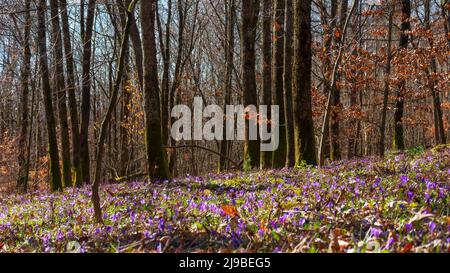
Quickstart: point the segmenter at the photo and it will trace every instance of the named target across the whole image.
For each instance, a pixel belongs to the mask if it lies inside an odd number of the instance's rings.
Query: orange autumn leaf
[[[225,214],[232,217],[239,217],[239,214],[237,208],[233,206],[229,205],[224,205],[221,207]]]
[[[260,229],[265,232],[269,231],[268,230],[268,229],[265,223],[260,223]]]
[[[410,242],[410,244],[409,242],[406,246],[405,245],[401,251],[401,253],[407,253],[411,251],[414,245],[412,245],[414,244]]]

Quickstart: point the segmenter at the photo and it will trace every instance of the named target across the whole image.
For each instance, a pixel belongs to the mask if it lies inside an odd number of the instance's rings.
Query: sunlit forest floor
[[[402,154],[390,154],[386,159],[368,158],[336,163],[321,169],[306,167],[301,167],[295,170],[274,170],[263,172],[212,174],[202,177],[189,177],[155,183],[134,182],[102,186],[102,202],[105,225],[93,225],[90,189],[69,189],[59,194],[39,192],[0,198],[0,252],[450,252],[450,242],[449,192],[450,186],[450,146],[441,146],[428,151],[415,149]]]

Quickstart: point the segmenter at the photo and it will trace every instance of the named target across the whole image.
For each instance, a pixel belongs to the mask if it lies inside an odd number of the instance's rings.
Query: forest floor
[[[450,195],[450,146],[441,146],[427,151],[417,149],[401,154],[389,154],[386,159],[368,158],[341,162],[319,169],[305,166],[294,170],[273,170],[264,172],[213,174],[202,177],[189,177],[156,183],[134,182],[102,186],[102,202],[105,225],[92,225],[93,210],[90,201],[90,189],[69,189],[62,193],[35,192],[24,195],[0,197],[0,252],[450,252]]]

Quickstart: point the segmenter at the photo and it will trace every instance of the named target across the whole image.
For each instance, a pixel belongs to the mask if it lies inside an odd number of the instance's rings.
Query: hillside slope
[[[49,194],[45,192],[36,192],[21,196],[0,197],[0,252],[201,252],[410,252],[450,252],[449,190],[450,186],[450,147],[439,147],[429,151],[388,156],[385,160],[369,158],[333,164],[320,170],[306,167],[295,170],[277,170],[249,173],[211,174],[206,177],[189,177],[152,184],[140,182],[103,186],[102,199],[105,226],[93,226],[89,189],[69,190],[62,194]]]

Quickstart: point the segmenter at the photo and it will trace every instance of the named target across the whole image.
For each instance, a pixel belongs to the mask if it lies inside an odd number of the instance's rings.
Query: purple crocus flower
[[[408,223],[404,225],[404,227],[407,233],[408,233],[412,230],[412,226],[413,227],[411,223]]]
[[[306,224],[306,219],[305,218],[301,218],[298,222],[299,226],[304,226],[305,222]]]
[[[395,239],[393,238],[389,238],[389,239],[385,247],[385,249],[390,249],[394,243],[395,241]]]
[[[408,202],[411,202],[414,196],[414,193],[412,191],[408,191],[407,196]]]
[[[381,236],[382,230],[378,228],[371,228],[370,231],[371,236],[376,237],[374,238],[379,238]]]
[[[407,176],[402,175],[400,178],[401,182],[401,184],[400,184],[402,187],[406,185],[409,180]]]
[[[158,225],[158,229],[161,231],[164,231],[165,227],[165,222],[163,218],[162,217],[159,221]]]
[[[58,242],[62,241],[64,237],[62,232],[59,230],[56,237],[56,241]]]
[[[430,233],[434,233],[434,232],[436,228],[436,224],[434,222],[430,222],[429,225],[429,229]]]

